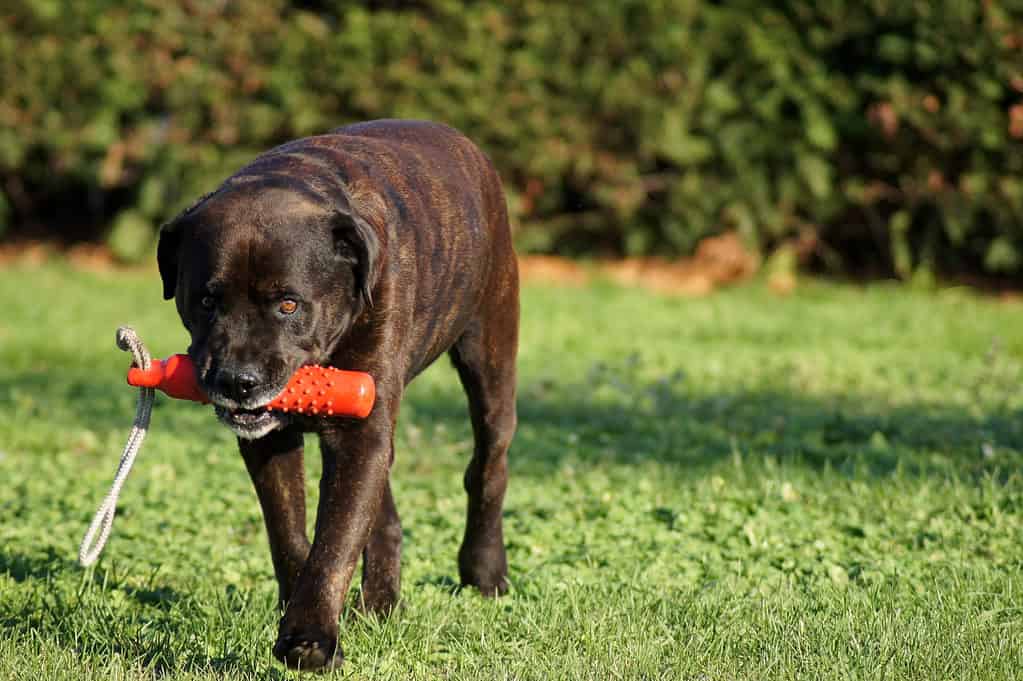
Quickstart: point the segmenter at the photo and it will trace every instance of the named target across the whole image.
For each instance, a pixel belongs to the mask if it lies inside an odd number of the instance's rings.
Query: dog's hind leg
[[[260,502],[268,535],[272,560],[279,587],[279,596],[282,606],[290,599],[300,571],[309,553],[310,545],[306,531],[305,492],[302,433],[296,428],[273,432],[257,440],[238,439],[239,447]]]
[[[464,483],[468,496],[466,529],[458,558],[461,584],[475,586],[485,595],[502,595],[507,589],[507,562],[503,537],[502,512],[507,482],[507,452],[516,429],[516,361],[518,326],[518,289],[512,269],[512,285],[503,287],[501,295],[490,303],[451,349],[450,354],[467,395],[475,442],[474,454],[465,474]]]
[[[402,531],[398,514],[389,483],[386,487],[372,532],[363,553],[363,566],[361,594],[361,605],[366,611],[383,615],[389,613],[397,603],[400,591],[400,559],[402,540]]]

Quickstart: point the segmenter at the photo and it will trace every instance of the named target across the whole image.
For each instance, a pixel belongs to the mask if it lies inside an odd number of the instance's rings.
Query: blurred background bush
[[[845,274],[1018,277],[1023,271],[1023,7],[1011,0],[816,0],[711,2],[698,0],[347,1],[223,0],[7,0],[0,12],[0,228],[7,237],[105,241],[124,260],[148,256],[158,224],[255,155],[280,142],[357,120],[384,117],[428,118],[449,123],[475,139],[496,161],[506,184],[522,250],[577,255],[686,255],[706,236],[733,230],[764,254],[783,248],[811,266]]]

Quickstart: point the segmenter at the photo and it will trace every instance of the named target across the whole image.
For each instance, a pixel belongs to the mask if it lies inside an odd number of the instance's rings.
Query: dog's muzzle
[[[287,424],[289,420],[288,416],[279,412],[266,410],[266,407],[249,408],[239,407],[231,407],[215,404],[215,411],[219,420],[241,438],[248,439],[257,439]]]

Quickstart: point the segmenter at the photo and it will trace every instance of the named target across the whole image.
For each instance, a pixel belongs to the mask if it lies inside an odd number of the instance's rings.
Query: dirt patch
[[[519,272],[522,279],[528,281],[549,282],[565,285],[582,286],[589,282],[591,275],[587,268],[572,260],[556,256],[540,255],[531,255],[519,257]]]
[[[667,295],[690,296],[707,295],[723,287],[747,281],[759,274],[770,291],[780,295],[788,295],[798,287],[801,259],[797,249],[789,259],[778,256],[787,250],[783,245],[764,265],[756,254],[748,250],[736,233],[728,233],[701,241],[693,258],[674,260],[648,257],[590,261],[579,261],[557,256],[531,255],[519,257],[520,274],[523,281],[582,287],[595,280],[607,279],[625,286],[635,286]],[[56,242],[22,240],[0,244],[0,268],[10,266],[33,267],[55,260],[60,260],[77,269],[98,272],[156,272],[155,258],[131,265],[120,262],[103,244],[81,243],[69,246]],[[1023,290],[1017,286],[975,277],[944,282],[948,285],[966,286],[981,294],[1008,304],[1023,305]]]
[[[746,249],[737,235],[725,234],[701,241],[693,258],[673,261],[657,258],[631,258],[582,263],[562,257],[541,255],[520,257],[520,272],[524,281],[546,282],[574,286],[583,286],[595,279],[608,279],[627,286],[637,286],[666,294],[692,296],[706,295],[722,286],[748,279],[759,270],[759,258]],[[155,262],[145,262],[135,265],[127,265],[117,260],[106,246],[92,243],[83,243],[67,246],[52,242],[34,241],[21,241],[0,245],[0,267],[10,265],[35,266],[60,258],[74,268],[96,272],[123,271],[146,271],[155,269]]]
[[[54,249],[43,242],[16,242],[7,244],[0,244],[0,266],[12,265],[16,264],[29,266],[40,265],[53,257]]]
[[[630,258],[582,263],[562,257],[542,255],[520,257],[520,273],[524,281],[548,282],[560,285],[583,286],[595,279],[609,279],[625,286],[637,286],[668,295],[699,296],[708,294],[720,287],[749,279],[759,270],[760,262],[756,255],[746,249],[740,238],[734,234],[726,234],[701,241],[693,258],[675,261],[658,258]],[[67,246],[52,242],[34,241],[20,241],[0,245],[0,266],[37,266],[59,258],[75,268],[95,272],[124,271],[146,271],[156,269],[152,261],[129,266],[117,260],[106,246],[92,243],[83,243]]]
[[[723,286],[747,280],[756,274],[760,267],[759,258],[745,247],[738,235],[728,232],[720,236],[708,238],[701,242],[692,258],[672,261],[660,258],[628,258],[619,260],[597,261],[585,266],[569,260],[548,256],[527,256],[520,259],[520,267],[524,280],[542,281],[571,285],[583,285],[595,278],[606,278],[623,285],[636,286],[671,295],[694,296],[706,295]]]
[[[10,243],[0,244],[0,266],[38,266],[52,260],[60,259],[77,269],[97,272],[120,271],[147,271],[155,269],[155,263],[126,264],[120,261],[103,245],[87,242],[66,246],[55,242],[37,241],[16,241]]]

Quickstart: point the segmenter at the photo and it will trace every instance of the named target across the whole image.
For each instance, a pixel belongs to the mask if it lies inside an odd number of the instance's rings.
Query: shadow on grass
[[[143,587],[129,583],[128,576],[107,565],[87,571],[49,548],[37,555],[23,555],[0,548],[0,576],[7,575],[20,585],[15,597],[0,598],[0,636],[41,644],[54,649],[72,650],[82,657],[109,659],[115,656],[134,661],[155,678],[174,677],[184,672],[243,674],[250,678],[284,679],[286,675],[283,669],[270,669],[226,650],[214,655],[204,647],[194,649],[182,648],[181,641],[188,639],[195,622],[209,617],[208,606],[167,586],[157,584],[155,572]],[[239,609],[250,606],[228,589],[221,607],[223,620],[230,621]],[[125,605],[125,597],[136,605]]]
[[[817,469],[827,467],[883,475],[899,470],[913,474],[1003,474],[1018,464],[1018,454],[1023,448],[1023,414],[1015,410],[982,410],[972,413],[960,406],[926,403],[890,407],[855,396],[806,397],[781,391],[761,390],[706,395],[690,390],[679,374],[648,383],[634,379],[627,372],[603,367],[580,382],[525,382],[520,386],[518,430],[513,448],[515,473],[547,476],[565,458],[624,463],[651,461],[680,464],[698,473],[701,468],[737,455],[767,456]],[[20,395],[32,394],[41,413],[50,405],[61,405],[62,427],[126,431],[134,414],[135,390],[112,395],[109,387],[73,373],[55,381],[38,372],[7,374],[7,394],[0,392],[0,410]],[[413,387],[403,405],[403,420],[425,429],[440,423],[467,438],[470,431],[464,396],[453,379],[439,396],[425,397]],[[173,428],[197,416],[159,395],[154,411],[154,423]]]
[[[1018,471],[1023,444],[1023,412],[1006,408],[970,409],[951,404],[920,403],[891,406],[852,395],[813,397],[767,389],[708,394],[694,390],[679,374],[650,382],[624,370],[603,368],[580,380],[560,382],[524,380],[520,388],[518,433],[512,449],[513,475],[548,478],[568,460],[594,466],[651,463],[674,465],[680,475],[704,476],[709,468],[738,457],[753,462],[768,458],[815,471],[832,470],[852,476],[884,476],[892,474],[1003,478]],[[227,652],[217,655],[205,650],[180,650],[185,623],[209,617],[201,605],[165,586],[133,586],[107,568],[88,573],[79,592],[67,585],[77,583],[80,567],[53,552],[22,556],[0,547],[0,575],[9,575],[24,591],[18,604],[0,603],[0,636],[33,636],[49,645],[74,648],[85,654],[140,660],[157,678],[192,670],[285,679],[284,671]],[[111,394],[109,385],[89,381],[83,371],[52,380],[38,372],[7,373],[5,389],[0,389],[0,409],[15,407],[28,395],[37,402],[31,413],[46,414],[48,405],[60,404],[51,427],[123,431],[133,415],[135,393]],[[412,389],[406,399],[402,422],[426,430],[443,423],[450,439],[467,441],[471,436],[464,397],[453,376],[438,390]],[[114,591],[138,604],[146,620],[142,635],[138,623],[115,623],[116,611],[102,606]],[[161,397],[156,418],[162,429],[190,421],[171,401]],[[458,587],[450,577],[441,576],[420,581],[445,590]],[[675,518],[659,508],[660,521],[670,524]]]
[[[851,475],[886,476],[898,471],[903,474],[1003,478],[1018,471],[1023,445],[1023,411],[1010,409],[971,410],[957,405],[922,403],[892,406],[855,395],[807,396],[772,390],[703,394],[689,389],[680,375],[656,381],[624,380],[605,371],[583,383],[534,382],[521,384],[518,403],[519,425],[511,456],[514,475],[549,476],[566,458],[589,463],[632,464],[646,462],[673,464],[700,476],[708,467],[738,457],[748,461],[773,460],[818,471],[828,469]],[[464,395],[453,386],[440,398],[406,397],[407,413],[417,426],[426,430],[438,422],[470,438]]]
[[[653,382],[637,379],[628,367],[599,366],[582,380],[557,383],[550,381],[521,381],[519,393],[519,427],[513,447],[513,467],[516,474],[547,476],[567,458],[592,462],[624,463],[653,462],[676,464],[699,475],[705,467],[738,456],[761,460],[765,457],[815,469],[829,468],[856,474],[886,475],[898,470],[908,474],[1005,475],[1017,468],[1023,446],[1023,411],[1006,409],[968,409],[958,405],[922,403],[891,406],[855,395],[807,396],[767,389],[708,394],[693,390],[679,373]],[[40,372],[10,373],[4,376],[7,390],[0,390],[0,410],[8,410],[26,395],[33,395],[32,416],[54,418],[56,428],[85,428],[126,433],[134,414],[135,390],[112,394],[109,385],[91,381],[81,372],[67,372],[55,381]],[[429,430],[440,424],[457,439],[471,438],[465,398],[452,374],[441,390],[427,395],[413,385],[403,403],[402,423]],[[179,404],[159,394],[154,410],[154,428],[192,429],[204,419],[199,406]]]
[[[21,418],[46,422],[60,429],[83,429],[121,433],[126,437],[134,419],[139,390],[120,382],[100,381],[83,369],[76,367],[59,371],[0,371],[0,411],[18,414]],[[201,417],[203,406],[196,404],[183,404],[158,392],[153,407],[153,422],[156,427],[178,428],[184,424],[194,425]],[[216,423],[209,412],[208,424]]]
[[[0,575],[6,575],[18,583],[35,582],[42,585],[55,578],[75,575],[83,577],[81,589],[89,588],[86,583],[102,590],[117,590],[140,604],[166,611],[171,609],[181,599],[181,595],[171,587],[155,585],[155,573],[147,580],[147,584],[144,588],[127,583],[114,569],[108,568],[89,570],[84,569],[75,561],[67,559],[64,552],[60,552],[54,547],[50,546],[42,549],[44,553],[37,555],[27,555],[0,548]]]
[[[19,584],[28,580],[44,580],[56,573],[66,571],[69,562],[57,555],[56,550],[51,547],[46,550],[46,555],[31,556],[22,554],[11,553],[0,548],[0,575],[6,575]]]

